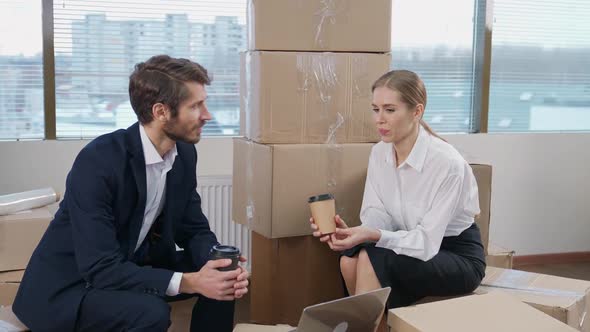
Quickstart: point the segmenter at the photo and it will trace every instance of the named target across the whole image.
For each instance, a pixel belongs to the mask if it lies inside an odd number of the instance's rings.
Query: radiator
[[[232,176],[204,176],[198,178],[197,190],[201,197],[201,203],[203,212],[208,219],[212,230],[216,235],[219,242],[223,244],[230,245],[238,247],[249,261],[246,265],[249,270],[251,254],[251,238],[250,231],[245,227],[232,221]]]

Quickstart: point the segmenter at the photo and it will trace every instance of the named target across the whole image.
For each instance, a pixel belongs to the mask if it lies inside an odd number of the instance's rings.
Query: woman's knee
[[[359,252],[358,259],[358,265],[365,267],[371,265],[371,262],[368,254],[366,250],[367,249],[363,249]]]
[[[342,256],[340,260],[340,269],[343,275],[346,279],[346,276],[355,275],[356,275],[357,264],[358,256],[352,257]]]

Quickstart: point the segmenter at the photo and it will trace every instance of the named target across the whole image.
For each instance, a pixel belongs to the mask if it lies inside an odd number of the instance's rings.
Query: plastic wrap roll
[[[59,195],[51,188],[44,188],[40,189],[17,193],[0,196],[0,215],[12,214],[20,211],[27,210],[44,206],[51,204],[59,200]]]

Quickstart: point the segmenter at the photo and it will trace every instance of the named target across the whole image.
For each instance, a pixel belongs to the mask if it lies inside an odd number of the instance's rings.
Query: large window
[[[586,0],[518,0],[494,0],[494,24],[493,28],[489,122],[489,132],[536,131],[563,131],[590,130],[590,2]]]
[[[189,58],[204,65],[213,75],[213,84],[209,88],[209,106],[214,118],[204,129],[204,135],[239,135],[239,52],[246,49],[246,0],[0,0],[0,140],[58,138],[90,138],[132,124],[136,118],[130,105],[127,91],[128,77],[135,64],[157,53]],[[442,132],[590,131],[590,0],[493,0],[392,0],[392,68],[414,70],[424,79],[428,93],[425,119],[436,130]],[[493,14],[492,40],[486,39],[485,22],[490,9]],[[49,42],[43,45],[42,36]]]
[[[208,89],[209,98],[208,105],[214,118],[204,129],[204,135],[239,135],[239,57],[238,52],[246,48],[245,10],[245,0],[183,1],[142,0],[108,1],[66,0],[54,2],[55,65],[57,138],[92,137],[120,128],[126,127],[137,120],[129,102],[128,91],[128,77],[135,64],[157,54],[188,58],[201,64],[212,73],[213,83]]]
[[[0,0],[0,140],[11,139],[39,139],[44,137],[44,133],[42,51],[41,8],[41,1],[36,0],[18,1],[6,1]]]
[[[475,0],[454,0],[450,1],[428,0],[393,0],[392,17],[392,68],[413,70],[422,78],[426,86],[428,97],[424,118],[435,130],[443,132],[474,132],[477,128],[473,112],[474,78],[474,26]]]

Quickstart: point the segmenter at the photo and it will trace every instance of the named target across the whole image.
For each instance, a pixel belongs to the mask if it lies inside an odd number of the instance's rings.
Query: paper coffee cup
[[[240,254],[240,250],[237,248],[232,246],[219,244],[212,247],[210,251],[210,260],[225,259],[232,259],[232,264],[226,267],[220,268],[217,270],[224,271],[232,271],[237,269],[239,261]]]
[[[330,234],[335,232],[336,226],[334,218],[335,218],[336,213],[334,196],[331,194],[322,194],[315,196],[309,197],[308,201],[315,224],[319,227],[319,231],[323,234]]]

